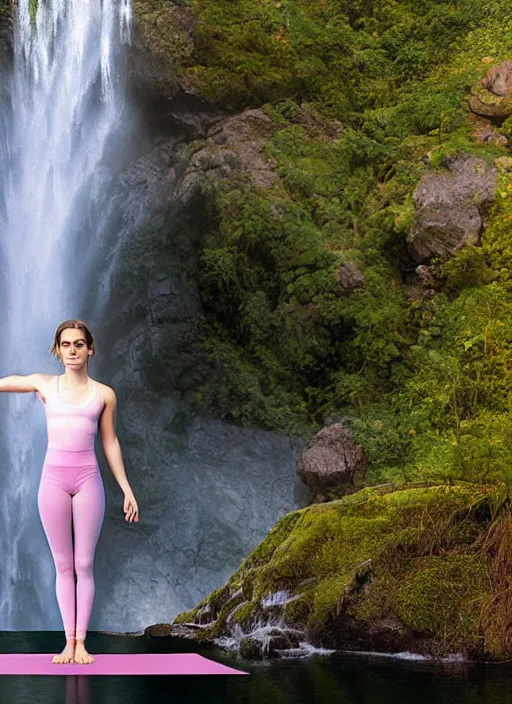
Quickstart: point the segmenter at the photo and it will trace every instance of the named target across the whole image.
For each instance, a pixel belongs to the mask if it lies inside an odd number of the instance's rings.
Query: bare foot
[[[59,655],[55,655],[52,659],[52,663],[66,663],[73,662],[75,643],[72,641],[66,643],[66,645],[63,651]]]
[[[79,664],[86,664],[94,662],[95,658],[90,655],[85,648],[84,643],[78,641],[75,646],[74,655],[74,661]]]

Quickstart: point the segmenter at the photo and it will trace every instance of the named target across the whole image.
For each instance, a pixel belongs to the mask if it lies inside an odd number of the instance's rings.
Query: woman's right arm
[[[28,392],[41,391],[42,388],[48,375],[39,373],[34,373],[27,375],[12,375],[0,378],[0,392]]]

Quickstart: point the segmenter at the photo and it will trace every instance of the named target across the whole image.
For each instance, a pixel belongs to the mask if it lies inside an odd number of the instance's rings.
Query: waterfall
[[[130,0],[38,0],[18,0],[14,28],[12,70],[8,77],[8,97],[0,107],[0,330],[0,376],[35,372],[62,373],[60,365],[51,365],[48,351],[56,327],[63,319],[79,317],[91,274],[102,211],[112,180],[120,166],[129,115],[122,77],[123,48],[130,40],[131,11]],[[0,630],[62,628],[54,593],[54,568],[37,511],[37,491],[46,441],[44,411],[35,394],[0,393],[3,441],[0,483]]]

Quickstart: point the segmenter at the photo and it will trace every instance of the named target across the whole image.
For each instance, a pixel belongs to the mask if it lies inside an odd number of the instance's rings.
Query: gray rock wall
[[[106,518],[98,546],[96,562],[97,594],[91,629],[137,631],[157,622],[170,622],[181,611],[189,609],[214,589],[223,585],[247,554],[262,540],[281,515],[306,504],[307,492],[296,472],[296,459],[306,440],[226,424],[214,418],[195,414],[183,401],[179,389],[192,388],[198,373],[203,315],[194,279],[197,240],[204,215],[192,172],[199,181],[201,174],[186,152],[189,131],[176,129],[175,135],[158,138],[149,150],[121,173],[111,201],[110,220],[114,224],[98,248],[97,280],[91,287],[88,315],[98,339],[98,357],[91,363],[90,375],[113,386],[119,401],[117,429],[130,481],[139,505],[140,523],[127,525],[122,514],[122,494],[104,460],[98,440],[98,449],[107,496]]]

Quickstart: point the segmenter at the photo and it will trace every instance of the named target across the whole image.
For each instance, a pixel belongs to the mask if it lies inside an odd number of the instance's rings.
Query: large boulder
[[[508,141],[507,137],[499,132],[497,126],[489,119],[475,114],[471,114],[472,130],[473,135],[477,144],[500,146],[508,146]]]
[[[335,275],[339,282],[344,293],[349,293],[358,288],[364,286],[365,282],[365,277],[364,275],[353,262],[348,261],[337,269]]]
[[[246,173],[254,184],[263,187],[269,187],[280,183],[272,159],[267,158],[264,151],[269,138],[279,128],[261,109],[248,109],[239,114],[225,118],[209,128],[203,146],[194,153],[186,165],[183,177],[175,197],[187,204],[196,191],[205,173],[213,180],[225,178],[241,172]]]
[[[355,484],[356,476],[362,478],[367,466],[367,459],[361,447],[353,443],[352,432],[341,423],[334,423],[316,433],[304,449],[298,459],[297,464],[298,474],[307,486],[310,493],[310,502],[321,502],[329,498],[329,494],[333,490],[340,495],[351,492]]]
[[[464,245],[479,244],[486,214],[495,197],[496,184],[498,170],[484,159],[470,154],[462,154],[447,161],[445,170],[433,170],[425,174],[414,191],[413,198],[416,212],[407,241],[409,254],[416,263],[427,263],[435,256],[446,258],[452,255]]]
[[[473,89],[472,94],[469,100],[469,106],[470,110],[479,115],[500,120],[505,119],[512,114],[512,60],[506,60],[490,69],[484,77]]]

